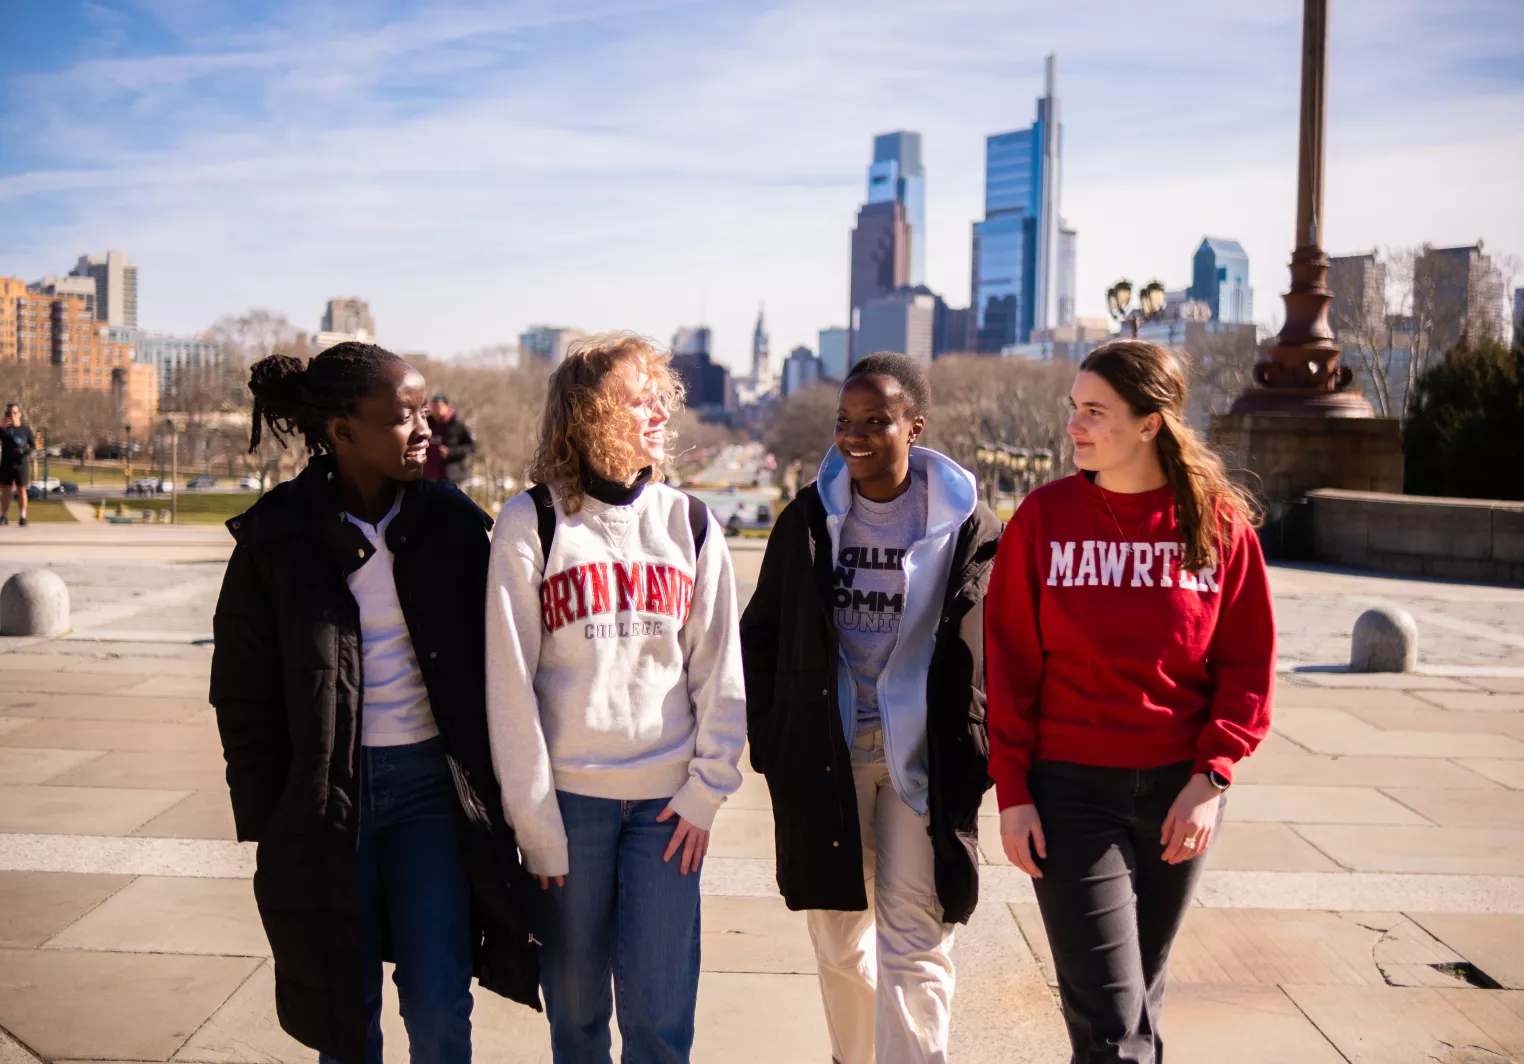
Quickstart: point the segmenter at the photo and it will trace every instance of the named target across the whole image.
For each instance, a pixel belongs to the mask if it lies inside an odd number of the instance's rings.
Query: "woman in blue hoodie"
[[[782,512],[769,540],[757,587],[741,623],[752,764],[767,780],[774,807],[778,881],[789,908],[808,910],[834,1058],[841,1064],[945,1062],[954,977],[949,953],[954,925],[968,920],[977,899],[976,813],[988,781],[984,719],[983,600],[1001,528],[969,472],[935,451],[914,445],[925,429],[931,391],[920,364],[904,355],[876,353],[856,363],[841,389],[834,441],[815,480]]]

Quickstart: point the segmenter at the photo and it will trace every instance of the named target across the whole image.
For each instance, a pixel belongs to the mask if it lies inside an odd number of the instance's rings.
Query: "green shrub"
[[[1409,421],[1404,431],[1405,493],[1419,495],[1524,500],[1524,336],[1516,336],[1512,349],[1495,341],[1471,343],[1464,339],[1439,362],[1419,378]]]

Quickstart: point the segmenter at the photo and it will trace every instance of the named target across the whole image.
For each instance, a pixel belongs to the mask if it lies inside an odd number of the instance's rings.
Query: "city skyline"
[[[1119,276],[1186,286],[1191,253],[1205,232],[1238,238],[1249,256],[1257,320],[1278,323],[1291,242],[1300,5],[1283,1],[1248,12],[1179,3],[1120,34],[1095,34],[1094,16],[976,2],[951,13],[892,3],[842,6],[604,5],[452,11],[403,7],[385,21],[362,6],[318,12],[282,3],[233,16],[163,5],[158,20],[112,4],[28,8],[0,48],[0,231],[7,233],[7,273],[33,278],[65,271],[83,251],[119,246],[142,271],[139,325],[159,332],[193,333],[221,315],[267,306],[302,324],[335,292],[365,296],[395,348],[445,355],[511,339],[537,321],[562,321],[588,330],[624,326],[658,337],[700,318],[712,326],[718,360],[745,371],[757,303],[766,300],[775,350],[786,351],[841,321],[849,266],[840,250],[862,196],[863,150],[883,130],[918,130],[927,180],[926,284],[958,305],[969,288],[968,226],[982,216],[984,137],[1029,123],[1047,51],[1063,59],[1064,219],[1079,231],[1077,313],[1102,314],[1105,287]],[[1524,253],[1524,207],[1511,187],[1524,162],[1524,11],[1497,1],[1435,11],[1399,5],[1339,4],[1333,17],[1326,247],[1335,254],[1391,245],[1486,243],[1499,256]]]

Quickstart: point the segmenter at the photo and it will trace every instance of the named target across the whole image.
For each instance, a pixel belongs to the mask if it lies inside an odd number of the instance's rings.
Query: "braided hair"
[[[254,398],[250,449],[251,453],[259,447],[265,425],[284,448],[286,436],[302,435],[309,453],[323,453],[333,450],[326,428],[333,418],[353,413],[356,401],[375,394],[391,364],[403,361],[399,356],[376,345],[345,341],[318,354],[304,367],[300,358],[282,354],[272,355],[253,363],[249,385]]]

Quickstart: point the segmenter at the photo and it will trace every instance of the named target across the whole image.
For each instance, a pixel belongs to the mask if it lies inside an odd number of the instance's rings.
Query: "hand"
[[[1042,878],[1043,874],[1033,855],[1034,848],[1037,857],[1046,859],[1045,839],[1039,816],[1034,803],[1004,808],[1000,814],[1000,834],[1004,852],[1012,863],[1033,878]]]
[[[558,887],[564,887],[565,879],[565,875],[559,875],[552,877],[544,875],[538,875],[537,878],[543,891],[548,890],[552,878]]]
[[[1204,773],[1193,774],[1174,802],[1164,822],[1161,834],[1162,858],[1166,863],[1175,864],[1190,860],[1206,852],[1216,825],[1221,794]],[[1185,846],[1187,840],[1194,840],[1194,846]]]
[[[437,448],[438,452],[441,457],[447,457],[450,452],[450,448],[441,444]]]
[[[691,870],[697,872],[708,849],[710,832],[698,827],[676,813],[672,807],[668,805],[656,819],[659,824],[665,822],[674,816],[678,816],[678,825],[666,850],[663,858],[664,862],[669,862],[681,846],[683,853],[680,865],[680,874],[685,875]]]

